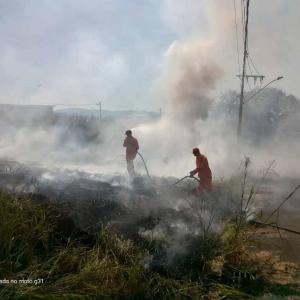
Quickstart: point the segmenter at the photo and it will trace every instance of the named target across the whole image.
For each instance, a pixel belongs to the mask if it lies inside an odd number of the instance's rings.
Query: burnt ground
[[[167,238],[169,245],[168,251],[174,253],[181,253],[187,250],[186,237],[196,236],[204,230],[209,229],[219,234],[222,230],[224,222],[228,221],[235,212],[236,202],[236,195],[225,186],[217,187],[211,195],[206,195],[202,200],[191,195],[190,191],[195,184],[191,181],[186,184],[175,186],[176,178],[152,178],[138,177],[133,182],[129,182],[123,177],[118,175],[110,177],[76,171],[58,170],[48,170],[39,166],[28,166],[12,161],[1,161],[0,166],[0,188],[15,194],[29,195],[37,203],[52,202],[58,207],[61,215],[60,221],[61,231],[66,239],[72,234],[89,243],[93,241],[93,237],[102,226],[109,225],[117,232],[124,236],[140,242],[143,238],[157,240]],[[278,269],[278,283],[300,281],[300,278],[289,278],[291,273],[299,273],[300,255],[300,235],[290,233],[267,227],[253,228],[259,242],[255,250],[262,258],[267,260],[270,253],[278,257],[278,261],[274,261]],[[296,184],[296,180],[282,180],[277,178],[267,181],[256,196],[254,208],[259,219],[264,220],[280,203]],[[272,221],[280,226],[300,231],[299,193],[292,198],[272,217]],[[172,254],[171,259],[177,258]]]
[[[176,223],[182,223],[191,228],[196,224],[197,217],[192,212],[191,203],[186,203],[187,191],[172,185],[176,178],[155,179],[151,180],[140,177],[130,183],[120,176],[116,176],[104,179],[99,175],[75,171],[49,170],[36,166],[28,166],[14,162],[1,162],[0,167],[0,188],[11,193],[17,194],[28,195],[38,202],[51,202],[57,205],[64,217],[70,218],[76,227],[91,233],[95,232],[102,226],[108,223],[124,234],[133,236],[144,230],[151,229],[158,225],[165,229]],[[184,207],[184,211],[180,211],[179,207]]]
[[[173,185],[177,178],[157,178],[137,177],[131,182],[121,176],[104,177],[98,174],[91,174],[79,171],[57,170],[49,170],[36,166],[28,166],[11,161],[1,161],[0,166],[0,188],[11,193],[31,195],[37,202],[49,201],[57,204],[70,216],[81,229],[88,229],[100,223],[126,224],[135,222],[139,224],[148,221],[153,225],[159,220],[165,223],[183,222],[187,224],[196,222],[195,207],[204,207],[191,193],[196,184],[190,179],[187,185]],[[208,196],[210,205],[204,208],[208,211],[218,204],[219,212],[215,213],[220,221],[232,212],[233,206],[228,205],[233,195],[222,196],[222,202],[217,203],[221,191],[217,189],[212,197]]]
[[[190,226],[197,225],[197,212],[206,215],[213,214],[216,227],[229,218],[234,212],[237,194],[229,190],[228,186],[216,187],[212,195],[207,195],[201,200],[192,196],[191,192],[197,183],[192,180],[187,180],[185,184],[173,185],[177,178],[139,177],[132,182],[119,175],[109,177],[99,174],[91,174],[83,172],[58,169],[54,170],[49,170],[37,165],[26,165],[13,161],[0,161],[0,188],[15,194],[25,194],[29,195],[39,202],[48,201],[58,204],[63,212],[73,219],[77,227],[85,230],[94,228],[101,223],[110,223],[120,228],[130,227],[133,223],[142,228],[148,222],[150,227],[154,227],[161,222],[162,226],[181,222]],[[260,221],[266,219],[293,189],[299,184],[299,180],[295,179],[275,177],[267,180],[259,188],[251,209]],[[300,196],[298,190],[271,219],[274,223],[300,232]],[[294,250],[286,251],[288,253],[300,253],[300,236],[295,234],[280,231],[281,237],[286,240],[285,247],[292,242]],[[300,260],[300,255],[294,255],[295,260]]]

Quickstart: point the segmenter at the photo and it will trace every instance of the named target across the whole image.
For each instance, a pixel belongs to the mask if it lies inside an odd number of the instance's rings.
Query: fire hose
[[[186,176],[185,176],[182,178],[176,181],[175,183],[171,184],[171,186],[176,185],[182,181],[188,178],[191,178],[195,180],[200,183],[200,180],[194,176],[188,175]],[[145,161],[142,155],[140,154],[142,153],[137,152],[137,153],[140,157],[142,161],[146,171],[148,177],[150,178],[149,172]]]
[[[140,157],[141,158],[143,163],[148,177],[150,178],[149,172],[145,161],[142,155],[138,152],[137,153]]]
[[[188,175],[178,180],[174,183],[171,185],[176,185],[182,181],[188,178],[191,178],[195,180],[200,183],[200,180],[194,176]]]

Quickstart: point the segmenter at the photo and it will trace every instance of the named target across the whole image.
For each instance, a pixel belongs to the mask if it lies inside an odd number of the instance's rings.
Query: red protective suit
[[[135,175],[135,171],[133,161],[135,158],[139,147],[137,139],[132,136],[127,136],[124,141],[123,146],[126,147],[126,153],[127,169],[130,176],[130,177],[134,177]]]
[[[210,191],[212,187],[212,175],[211,170],[209,166],[207,158],[204,155],[200,154],[196,156],[196,169],[194,170],[195,174],[198,173],[198,177],[200,178],[200,182],[197,190],[199,191],[197,192]]]
[[[139,148],[139,147],[137,139],[132,136],[127,136],[124,141],[123,146],[126,147],[126,160],[129,161],[134,160],[136,156],[137,152]]]

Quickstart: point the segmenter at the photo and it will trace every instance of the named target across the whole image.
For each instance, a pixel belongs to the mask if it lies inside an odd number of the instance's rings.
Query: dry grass
[[[221,233],[217,234],[212,231],[212,218],[208,218],[206,226],[203,222],[203,211],[199,211],[199,229],[203,227],[202,234],[185,238],[187,252],[182,256],[177,256],[172,264],[156,267],[145,263],[145,258],[149,257],[153,259],[164,258],[164,252],[169,243],[168,239],[139,243],[116,234],[110,226],[100,228],[93,244],[87,245],[71,236],[67,239],[60,239],[58,224],[59,209],[52,204],[38,204],[29,198],[0,193],[0,278],[15,279],[44,279],[43,284],[14,284],[0,285],[0,299],[248,299],[267,293],[284,296],[300,295],[297,285],[285,285],[277,283],[270,274],[274,271],[278,275],[284,266],[270,254],[267,259],[263,254],[255,251],[257,239],[253,239],[253,229],[247,225],[247,206],[251,206],[256,190],[248,186],[246,181],[248,164],[245,164],[245,173],[241,197],[230,189],[237,186],[235,181],[227,182],[227,186],[223,191],[227,191],[236,205],[235,215],[233,214]],[[226,182],[222,182],[224,188]]]

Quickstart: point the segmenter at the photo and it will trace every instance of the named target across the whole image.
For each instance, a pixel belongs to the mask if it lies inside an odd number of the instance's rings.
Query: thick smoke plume
[[[199,119],[206,120],[213,101],[212,97],[212,93],[215,89],[218,81],[222,75],[222,69],[208,56],[209,47],[198,42],[193,42],[181,44],[178,42],[174,42],[169,48],[166,54],[167,66],[167,89],[168,97],[170,100],[170,109],[172,117],[190,124],[194,121]]]

